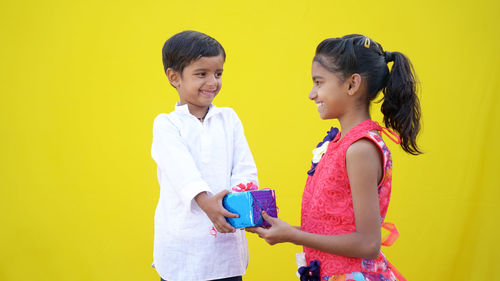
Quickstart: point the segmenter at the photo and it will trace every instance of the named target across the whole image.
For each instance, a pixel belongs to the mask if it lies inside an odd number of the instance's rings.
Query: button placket
[[[208,164],[210,160],[210,148],[211,144],[210,141],[210,137],[208,133],[208,129],[205,122],[200,125],[202,125],[201,140],[201,162],[204,164]]]

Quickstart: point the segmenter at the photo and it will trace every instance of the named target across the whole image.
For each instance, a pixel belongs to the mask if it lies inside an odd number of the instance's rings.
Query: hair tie
[[[367,48],[369,48],[371,43],[370,39],[367,37],[365,37],[364,43],[364,47]]]
[[[394,54],[390,52],[386,51],[385,50],[384,56],[385,54],[385,59],[386,63],[391,62],[395,61],[394,60]]]

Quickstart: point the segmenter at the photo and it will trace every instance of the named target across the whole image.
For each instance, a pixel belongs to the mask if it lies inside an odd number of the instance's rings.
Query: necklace
[[[208,109],[207,111],[203,117],[195,117],[202,123],[203,123],[206,116],[208,113]]]

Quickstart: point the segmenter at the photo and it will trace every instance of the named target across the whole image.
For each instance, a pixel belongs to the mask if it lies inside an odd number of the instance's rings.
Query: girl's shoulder
[[[367,154],[375,152],[378,154],[380,151],[384,152],[388,150],[386,145],[380,134],[376,131],[371,130],[364,133],[365,134],[361,134],[357,137],[350,143],[346,149],[346,155],[351,155],[349,156],[360,154]]]
[[[379,163],[381,159],[380,156],[380,149],[377,143],[375,143],[371,138],[365,137],[359,139],[353,143],[347,148],[345,156],[346,161],[352,161],[362,163],[369,162],[369,160],[374,161],[374,163]]]

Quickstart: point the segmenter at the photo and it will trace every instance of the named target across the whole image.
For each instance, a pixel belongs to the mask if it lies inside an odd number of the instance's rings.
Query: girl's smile
[[[341,80],[338,75],[329,71],[318,62],[314,61],[312,65],[312,76],[314,85],[309,95],[309,99],[315,101],[319,112],[322,119],[328,119],[337,118],[344,113],[344,110],[346,106],[347,98],[348,83]]]

